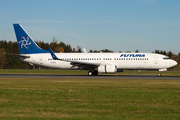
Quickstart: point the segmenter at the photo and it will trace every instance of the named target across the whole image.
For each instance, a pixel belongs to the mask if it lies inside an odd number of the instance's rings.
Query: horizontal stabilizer
[[[9,53],[2,53],[8,55],[18,56],[19,57],[30,58],[30,56],[28,55],[17,54]]]

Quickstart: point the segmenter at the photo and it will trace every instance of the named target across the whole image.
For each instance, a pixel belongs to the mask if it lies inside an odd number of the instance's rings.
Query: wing
[[[54,60],[58,60],[68,62],[70,62],[71,65],[73,65],[72,68],[76,66],[77,66],[81,69],[92,69],[97,67],[101,64],[97,63],[95,63],[87,62],[77,61],[67,60],[59,59],[50,48],[48,48],[52,57]]]

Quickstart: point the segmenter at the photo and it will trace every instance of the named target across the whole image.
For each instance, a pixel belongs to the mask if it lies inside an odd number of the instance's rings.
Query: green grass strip
[[[108,119],[112,120],[117,119],[128,119],[142,120],[146,119],[149,120],[155,119],[159,120],[166,119],[180,119],[180,80],[130,80],[96,79],[73,79],[65,78],[67,79],[32,78],[0,78],[0,119],[7,120],[25,120],[30,120],[34,119],[43,120],[53,120],[61,119],[65,120],[78,119],[94,119],[101,120]]]

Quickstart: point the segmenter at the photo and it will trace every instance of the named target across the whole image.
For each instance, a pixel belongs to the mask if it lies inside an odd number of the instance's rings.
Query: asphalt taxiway
[[[3,78],[71,78],[86,79],[143,79],[141,80],[146,79],[152,79],[156,80],[154,79],[163,80],[180,80],[180,76],[162,76],[158,77],[160,76],[144,75],[100,75],[96,76],[80,75],[55,75],[39,74],[0,74],[0,77]]]

